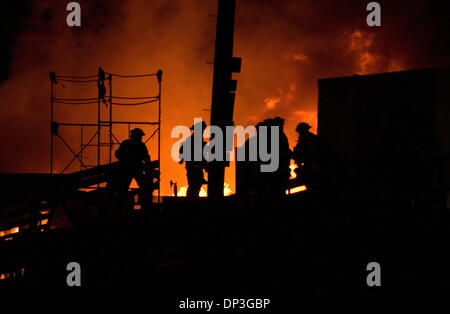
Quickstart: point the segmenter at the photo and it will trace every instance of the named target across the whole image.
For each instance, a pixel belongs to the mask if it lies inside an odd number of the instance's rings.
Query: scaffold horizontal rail
[[[98,100],[93,101],[79,102],[63,101],[57,100],[53,100],[54,103],[68,104],[72,105],[76,105],[93,104],[98,103]]]
[[[134,97],[130,97],[116,96],[111,97],[114,99],[157,99],[160,97],[156,96],[150,96]]]
[[[146,104],[156,102],[158,101],[158,98],[154,99],[148,101],[133,103],[122,103],[112,102],[113,105],[128,106],[132,106]]]
[[[132,75],[119,74],[115,73],[105,72],[106,75],[110,75],[115,77],[126,78],[132,78],[147,77],[151,77],[156,76],[159,74],[155,73],[142,74]],[[98,78],[98,74],[93,74],[95,75],[82,76],[62,75],[56,75],[55,77],[58,79],[67,79],[82,80],[94,78]]]
[[[93,144],[87,144],[82,146],[89,146],[87,147],[94,146],[108,146],[111,144],[109,143],[97,143]]]
[[[58,79],[58,81],[67,82],[82,83],[86,83],[97,82],[97,79],[93,80],[83,80],[67,79]]]
[[[56,75],[56,78],[60,78],[77,79],[86,79],[98,77],[98,74],[94,74],[96,75],[80,76],[76,76],[60,75]]]
[[[56,123],[60,126],[79,126],[94,127],[98,127],[98,125],[97,123],[93,124],[95,123],[69,123],[61,122],[63,123],[58,122]]]
[[[112,73],[108,73],[115,77],[128,78],[133,78],[144,77],[148,77],[157,76],[157,73],[146,74],[132,75],[127,75]]]
[[[87,101],[98,100],[97,96],[92,98],[53,98],[53,100],[60,101]]]
[[[142,125],[158,125],[158,122],[149,121],[145,122],[133,121],[111,121],[112,124],[119,124]],[[103,123],[109,125],[110,122],[108,121],[100,121],[100,123]]]

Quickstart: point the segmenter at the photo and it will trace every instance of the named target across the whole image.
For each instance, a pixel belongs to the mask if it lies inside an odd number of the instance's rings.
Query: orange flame
[[[188,186],[181,186],[177,193],[177,196],[184,197],[186,196]],[[224,194],[225,196],[229,196],[233,194],[232,190],[230,189],[230,185],[227,183],[225,183],[224,186]],[[207,191],[205,187],[203,185],[202,187],[199,194],[200,197],[207,197]],[[171,196],[174,196],[174,193],[172,193]]]

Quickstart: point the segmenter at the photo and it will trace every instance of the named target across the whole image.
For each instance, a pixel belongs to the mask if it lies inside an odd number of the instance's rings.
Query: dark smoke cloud
[[[280,2],[271,1],[242,1],[239,6],[241,15],[237,27],[238,38],[237,43],[238,54],[253,57],[244,59],[244,72],[250,69],[252,76],[243,76],[240,82],[240,99],[247,97],[252,93],[242,90],[248,86],[255,94],[247,103],[260,106],[267,95],[254,89],[254,84],[273,92],[275,97],[277,88],[281,90],[278,96],[283,94],[291,83],[295,84],[294,100],[283,103],[283,96],[278,106],[287,106],[286,111],[292,111],[292,107],[310,109],[316,105],[316,79],[322,77],[362,74],[414,68],[448,65],[450,48],[449,40],[449,1],[380,1],[382,9],[382,28],[371,28],[366,25],[366,1],[286,1]],[[374,59],[363,67],[364,59],[361,55]],[[247,82],[247,78],[251,78],[253,82]],[[356,47],[351,48],[352,40]],[[254,82],[257,75],[258,82]]]
[[[35,1],[23,2],[2,12],[4,18],[2,26],[3,42],[1,70],[0,143],[2,150],[0,157],[0,172],[48,172],[49,154],[49,87],[48,72],[53,70],[61,74],[94,74],[100,65],[107,71],[122,73],[136,73],[153,72],[160,68],[164,70],[163,101],[163,137],[162,158],[163,192],[168,193],[168,181],[173,178],[180,186],[185,184],[184,169],[170,159],[170,130],[177,125],[191,125],[194,115],[208,120],[211,95],[212,68],[215,28],[216,0],[100,1],[79,1],[82,8],[82,28],[69,28],[65,23],[67,1]],[[244,125],[278,115],[286,118],[286,130],[292,146],[295,142],[294,125],[303,119],[315,125],[317,100],[317,79],[320,78],[448,65],[450,52],[449,29],[449,1],[379,1],[382,8],[382,28],[369,28],[366,24],[366,4],[370,1],[256,0],[237,0],[235,43],[235,55],[243,58],[242,73],[234,75],[239,80],[234,114],[236,123]],[[150,82],[116,82],[114,93],[146,95],[153,92]],[[95,108],[79,110],[65,107],[58,112],[61,119],[74,120],[91,115],[95,118]],[[144,110],[132,113],[119,109],[118,117],[136,119],[150,114]],[[67,96],[95,93],[95,89],[80,89],[71,94],[68,87],[57,91]],[[60,146],[57,158],[60,168],[69,156]],[[65,134],[75,142],[79,134],[75,132]],[[232,175],[227,179],[233,187]],[[118,130],[122,139],[126,133]]]
[[[80,75],[95,74],[99,65],[107,71],[129,74],[155,72],[160,68],[164,70],[163,105],[163,142],[162,165],[164,178],[175,178],[180,182],[184,179],[182,166],[173,166],[170,157],[170,131],[173,126],[191,124],[193,115],[209,117],[202,109],[209,107],[210,96],[211,66],[206,63],[212,61],[215,25],[210,15],[215,14],[216,4],[210,1],[79,1],[82,8],[82,28],[71,28],[66,25],[65,1],[33,1],[27,4],[27,12],[19,12],[17,19],[25,22],[23,26],[15,30],[10,42],[3,44],[12,58],[8,65],[8,79],[1,84],[2,105],[0,109],[0,144],[3,149],[0,159],[0,172],[46,172],[49,168],[49,71],[54,70],[58,74]],[[153,81],[119,81],[115,82],[115,95],[154,95]],[[88,116],[95,120],[96,108],[86,109],[66,106],[56,110],[58,121],[79,121]],[[117,107],[116,119],[153,120],[155,111],[136,110],[132,113]],[[73,92],[70,83],[64,88],[58,87],[57,94],[61,96],[85,97],[96,94],[95,87],[79,89]],[[56,168],[60,170],[71,157],[67,150],[58,142],[59,147],[56,152]],[[74,149],[78,149],[78,132],[62,131],[69,142],[74,143]],[[126,130],[117,130],[117,136],[122,139],[126,136]],[[155,142],[150,142],[151,152],[155,158]]]

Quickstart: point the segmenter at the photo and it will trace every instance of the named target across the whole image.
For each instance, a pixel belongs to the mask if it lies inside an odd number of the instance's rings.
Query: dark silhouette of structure
[[[203,155],[203,149],[205,145],[203,138],[203,133],[206,127],[205,122],[201,121],[198,126],[194,125],[190,128],[193,132],[191,136],[186,139],[180,146],[180,164],[185,163],[188,184],[187,193],[187,197],[191,199],[198,198],[202,185],[208,182],[205,180],[203,171],[206,167],[206,162]],[[196,143],[194,142],[199,140],[200,142],[198,146],[201,150],[199,151],[200,157],[195,153]],[[190,160],[183,159],[184,154],[187,154],[188,150],[190,152],[188,158]],[[199,129],[200,134],[197,133]]]
[[[237,58],[233,57],[234,28],[236,0],[219,0],[218,4],[217,23],[215,49],[213,79],[211,113],[210,124],[220,127],[224,135],[226,126],[230,126],[234,125],[233,116],[235,92],[237,85],[237,81],[232,79],[232,73],[238,73],[241,69],[241,58]],[[229,164],[226,162],[212,161],[208,167],[208,197],[214,199],[222,198],[224,194],[224,176],[225,168]],[[222,151],[226,154],[226,146]]]
[[[329,79],[318,80],[318,135],[328,137],[345,164],[345,178],[337,188],[339,199],[359,199],[382,202],[395,200],[406,204],[433,203],[436,208],[446,208],[448,195],[449,181],[450,128],[448,122],[450,118],[449,102],[450,98],[448,84],[450,76],[448,67],[427,69]]]

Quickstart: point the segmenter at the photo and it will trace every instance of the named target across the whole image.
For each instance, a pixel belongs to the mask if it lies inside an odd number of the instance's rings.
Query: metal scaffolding
[[[83,170],[102,165],[101,152],[101,147],[108,147],[109,152],[108,161],[112,163],[112,153],[115,145],[119,145],[120,142],[114,134],[113,129],[113,125],[127,125],[129,134],[131,126],[145,125],[157,127],[144,142],[146,143],[157,134],[157,157],[159,163],[160,157],[160,149],[161,137],[160,133],[161,125],[161,93],[162,71],[158,69],[157,73],[137,75],[123,75],[106,72],[100,67],[97,75],[85,76],[78,76],[56,75],[55,72],[50,72],[51,91],[50,104],[51,118],[50,137],[51,141],[50,172],[53,176],[55,172],[54,166],[55,138],[56,136],[71,153],[73,157],[59,173],[63,174],[77,159],[80,165],[80,170]],[[113,77],[124,78],[135,78],[156,77],[158,86],[158,94],[155,96],[144,96],[136,97],[114,96],[112,91],[113,81]],[[55,122],[54,111],[55,104],[88,105],[92,105],[97,104],[97,123],[71,122]],[[138,106],[157,102],[158,108],[157,121],[119,121],[113,120],[113,106]],[[85,98],[59,98],[55,96],[55,86],[62,85],[65,89],[64,82],[84,84],[90,84],[97,83],[98,94],[97,97]],[[80,128],[80,148],[78,152],[64,139],[59,132],[59,127],[76,127]],[[97,165],[92,165],[86,164],[83,159],[83,153],[87,147],[97,147]],[[86,128],[95,128],[96,130],[86,143],[84,143],[84,133]],[[109,116],[106,120],[101,118],[101,108],[102,104],[108,106]],[[102,142],[101,137],[102,128],[108,128],[109,132],[108,141]],[[108,83],[109,95],[107,95],[107,89],[105,85],[105,80]],[[158,200],[160,196],[160,188],[158,184]],[[160,180],[160,171],[158,171],[158,183]]]

